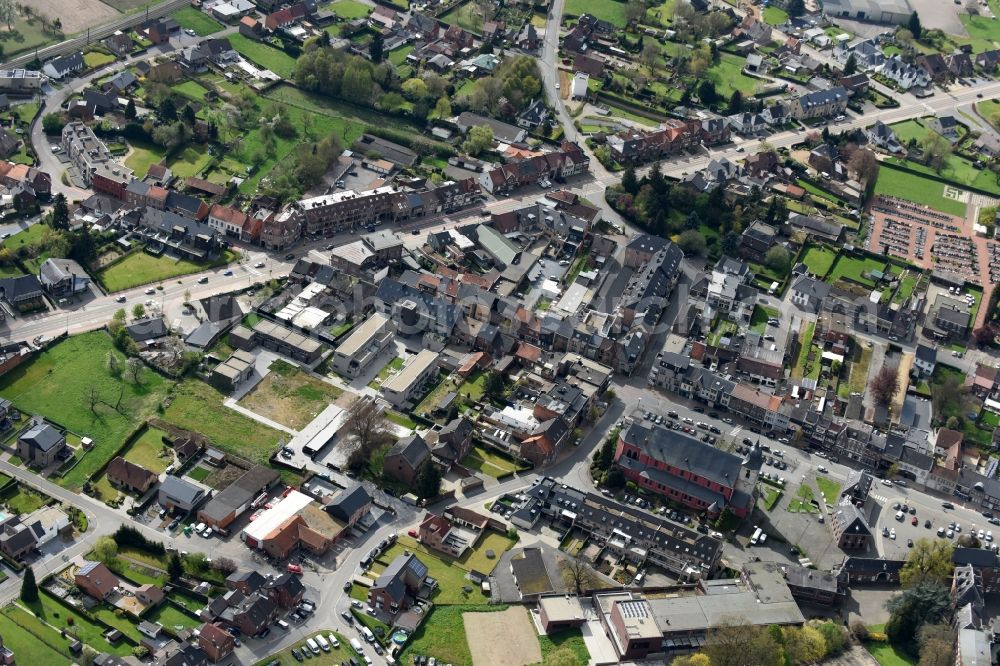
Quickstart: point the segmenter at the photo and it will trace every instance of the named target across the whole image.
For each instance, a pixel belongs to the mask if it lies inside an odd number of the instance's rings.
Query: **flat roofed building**
[[[18,91],[26,91],[30,92],[40,89],[42,78],[41,72],[33,70],[21,69],[6,69],[0,71],[0,90],[15,93]]]
[[[419,393],[422,388],[438,371],[438,353],[430,350],[424,349],[410,359],[402,369],[383,382],[380,388],[381,395],[396,407],[403,407],[408,405]]]
[[[376,358],[392,343],[393,337],[388,318],[378,313],[374,313],[354,330],[334,352],[333,367],[340,375],[352,378],[356,378],[365,372]]]

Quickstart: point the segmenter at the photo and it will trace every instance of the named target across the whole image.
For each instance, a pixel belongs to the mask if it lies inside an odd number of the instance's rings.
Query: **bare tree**
[[[139,358],[133,357],[128,359],[126,368],[127,374],[133,383],[137,385],[141,383],[141,376],[143,368],[143,363]]]
[[[850,170],[856,174],[859,181],[866,187],[876,181],[879,173],[879,163],[876,157],[871,151],[864,149],[859,149],[854,151],[851,157],[848,165]]]
[[[869,387],[873,398],[876,404],[882,406],[888,406],[899,389],[899,385],[898,370],[894,367],[884,365],[870,382]]]
[[[629,0],[625,8],[625,18],[628,23],[638,22],[645,17],[647,8],[644,0]]]
[[[117,355],[113,351],[109,351],[107,355],[107,367],[109,374],[116,378],[120,377],[122,370],[120,361]]]
[[[371,398],[360,398],[353,403],[349,409],[345,422],[346,429],[358,440],[359,449],[369,453],[384,441],[389,432],[389,426],[383,410]]]
[[[17,7],[14,0],[0,0],[0,20],[7,25],[8,30],[12,30],[13,23],[17,20],[18,12]]]
[[[83,396],[90,410],[96,417],[97,414],[96,407],[102,400],[96,386],[91,386],[84,390],[84,394]]]
[[[582,560],[575,558],[565,558],[560,562],[561,569],[561,573],[566,584],[574,589],[578,596],[583,594],[585,590],[591,589],[597,584],[597,578],[588,564]]]

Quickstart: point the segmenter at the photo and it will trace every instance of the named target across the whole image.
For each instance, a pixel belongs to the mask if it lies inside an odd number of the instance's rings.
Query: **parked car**
[[[303,572],[302,567],[297,564],[289,563],[286,568],[289,573],[298,574],[302,574]]]

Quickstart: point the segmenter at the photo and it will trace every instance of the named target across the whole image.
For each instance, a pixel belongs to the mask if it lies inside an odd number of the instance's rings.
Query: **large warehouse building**
[[[907,0],[823,0],[823,11],[830,18],[845,18],[880,23],[905,25],[913,11]]]

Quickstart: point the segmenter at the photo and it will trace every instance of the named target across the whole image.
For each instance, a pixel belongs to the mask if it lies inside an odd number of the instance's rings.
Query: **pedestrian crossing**
[[[883,504],[887,503],[890,500],[886,497],[875,493],[869,493],[869,496],[873,498],[877,501]]]

